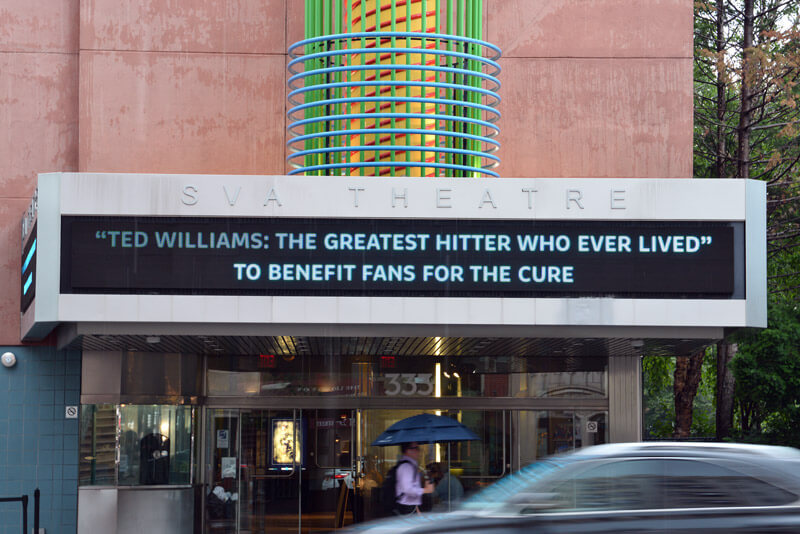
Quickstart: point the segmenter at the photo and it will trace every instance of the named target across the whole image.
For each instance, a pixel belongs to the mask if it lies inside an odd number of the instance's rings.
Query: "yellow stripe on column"
[[[419,82],[423,80],[423,72],[419,70],[392,69],[392,65],[435,66],[434,55],[380,52],[380,48],[392,48],[391,39],[366,39],[366,47],[377,49],[375,54],[352,54],[349,63],[354,66],[370,65],[387,65],[373,70],[353,70],[350,75],[351,81],[386,82],[377,87],[371,86],[365,89],[364,96],[376,99],[367,103],[364,112],[369,113],[390,113],[393,106],[388,102],[380,102],[381,98],[391,96],[419,99],[435,98],[437,92],[431,87],[405,86],[402,82]],[[425,33],[435,33],[435,0],[427,0],[427,13],[423,17],[422,0],[352,0],[351,27],[354,32],[410,32],[421,33],[425,21]],[[405,167],[402,162],[422,162],[424,154],[420,151],[412,151],[407,155],[403,150],[393,151],[391,134],[364,134],[363,141],[366,146],[376,146],[375,151],[351,151],[350,161],[354,163],[390,162],[394,153],[396,171],[407,176],[436,176],[436,169],[427,167]],[[435,135],[409,134],[397,133],[394,137],[394,145],[424,146],[433,147],[435,143]],[[408,105],[401,103],[396,104],[395,113],[434,114],[437,107],[432,103],[415,102]],[[401,119],[394,119],[394,129],[435,129],[436,121],[432,119]],[[351,119],[350,129],[364,128],[376,131],[393,123],[389,118],[364,119]],[[405,38],[396,38],[396,44],[398,48],[422,48],[420,38],[410,39],[407,47]],[[390,174],[391,170],[387,167],[368,167],[364,174],[373,176]],[[424,72],[424,81],[436,82],[435,72]],[[363,139],[361,135],[351,135],[350,145],[359,145]],[[350,114],[361,113],[361,104],[355,103],[350,105]],[[361,87],[350,88],[350,97],[361,97]],[[431,163],[436,160],[433,151],[425,154],[425,162]],[[351,176],[360,174],[359,169],[354,167],[350,171]],[[393,2],[395,18],[393,31],[392,24],[392,6]],[[433,49],[436,42],[432,41],[427,46]],[[392,95],[392,84],[396,88]]]

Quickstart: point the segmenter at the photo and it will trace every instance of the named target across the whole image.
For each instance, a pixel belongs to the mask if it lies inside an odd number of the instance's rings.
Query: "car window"
[[[707,461],[663,458],[648,458],[576,463],[566,469],[552,471],[517,496],[516,501],[521,513],[536,513],[575,510],[617,510],[765,506],[786,504],[797,500],[797,496],[764,480]]]
[[[770,506],[786,504],[797,499],[795,495],[764,480],[721,466],[708,462],[691,460],[665,459],[665,476],[659,481],[660,486],[655,493],[661,500],[659,508],[694,508],[750,506]]]
[[[569,479],[555,482],[549,490],[553,494],[552,499],[553,505],[550,509],[554,511],[573,510],[643,509],[652,507],[652,498],[650,489],[663,475],[664,469],[662,460],[641,459],[643,460],[625,460],[603,463],[576,473]]]

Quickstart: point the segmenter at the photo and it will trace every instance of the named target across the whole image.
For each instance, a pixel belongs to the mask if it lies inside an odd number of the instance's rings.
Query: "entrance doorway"
[[[371,447],[371,443],[385,429],[398,420],[424,412],[440,414],[458,419],[479,436],[480,441],[423,446],[420,467],[435,469],[431,464],[437,463],[464,491],[443,490],[423,503],[424,510],[447,511],[458,506],[458,501],[542,456],[606,441],[606,411],[480,410],[326,409],[208,408],[206,412],[204,525],[206,534],[274,533],[328,531],[380,517],[384,514],[378,498],[383,479],[399,454],[398,447]]]

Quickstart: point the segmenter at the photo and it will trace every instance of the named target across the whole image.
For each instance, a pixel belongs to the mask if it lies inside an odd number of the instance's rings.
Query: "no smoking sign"
[[[78,406],[66,406],[65,409],[65,418],[68,419],[77,419],[78,417],[79,409],[78,411]]]

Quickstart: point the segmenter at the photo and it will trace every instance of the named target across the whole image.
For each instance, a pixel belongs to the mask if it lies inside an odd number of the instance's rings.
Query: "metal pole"
[[[40,491],[37,487],[34,492],[34,534],[39,534],[39,523],[40,501]]]
[[[450,471],[451,465],[451,442],[448,442],[447,447],[448,447],[447,452],[447,467],[448,489],[448,512],[452,511],[451,510],[452,494],[452,487],[451,482],[452,476]]]
[[[21,499],[22,501],[23,516],[22,517],[23,528],[22,530],[23,534],[27,534],[27,520],[28,518],[27,513],[28,495],[23,495]]]

